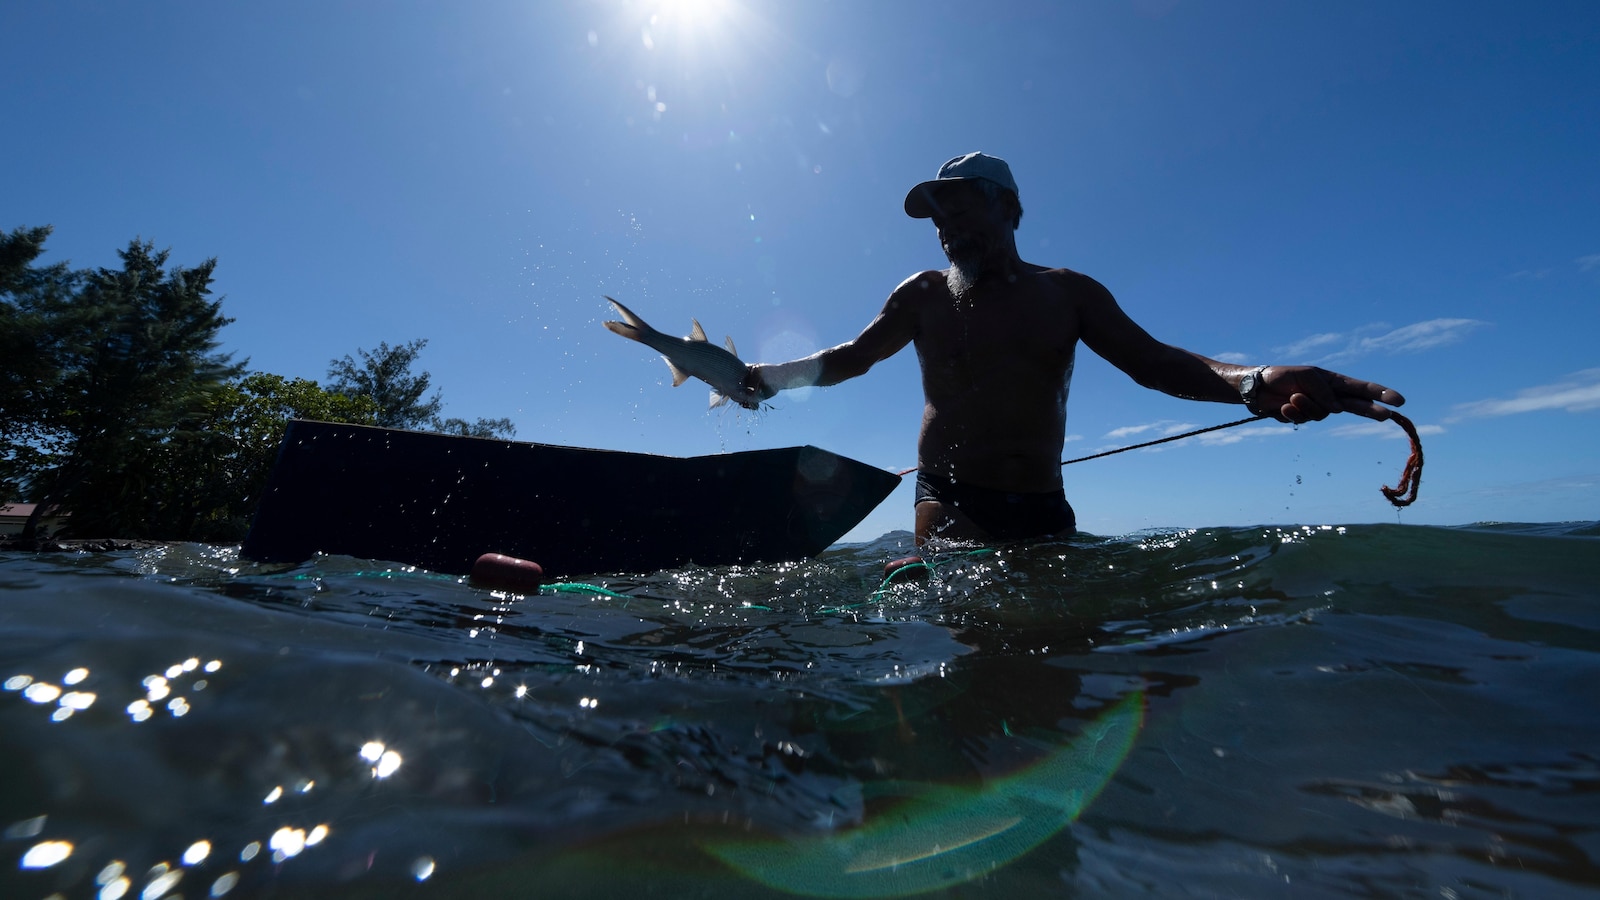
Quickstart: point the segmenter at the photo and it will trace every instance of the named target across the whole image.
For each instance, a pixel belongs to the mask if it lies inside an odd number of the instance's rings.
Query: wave
[[[993,828],[962,825],[962,878],[925,866],[919,883],[931,890],[971,876],[976,893],[1070,888],[1086,895],[1277,892],[1290,881],[1307,896],[1401,895],[1425,885],[1540,895],[1597,887],[1585,842],[1600,820],[1588,797],[1600,786],[1600,719],[1590,695],[1600,679],[1600,523],[1384,525],[1182,529],[929,555],[924,580],[884,581],[884,563],[911,552],[903,531],[794,563],[589,574],[569,589],[517,596],[384,561],[322,556],[291,567],[250,564],[229,547],[178,545],[115,553],[0,554],[0,751],[5,893],[90,895],[116,863],[134,891],[176,874],[205,888],[336,896],[380,894],[424,877],[445,893],[608,895],[622,889],[762,893],[703,848],[746,834],[815,847],[819,835],[868,836],[897,848],[907,840],[886,826],[898,810],[932,810],[912,837],[933,839],[969,805],[992,812]],[[983,869],[984,834],[1017,833],[1045,773],[1112,713],[1141,707],[1140,729],[1098,798],[1083,809],[1051,800],[1053,822]],[[64,863],[27,867],[32,846],[69,847]],[[892,859],[956,860],[913,847]],[[183,862],[202,839],[208,855]]]

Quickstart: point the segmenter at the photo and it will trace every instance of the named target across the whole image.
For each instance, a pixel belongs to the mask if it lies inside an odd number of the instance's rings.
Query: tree
[[[121,269],[72,270],[66,263],[38,265],[50,227],[0,232],[0,500],[25,499],[37,504],[22,539],[34,538],[41,515],[56,508],[70,511],[72,535],[231,541],[242,537],[273,463],[288,419],[296,417],[397,427],[428,427],[453,433],[490,437],[514,434],[509,419],[441,420],[439,392],[424,401],[430,375],[410,372],[425,339],[407,344],[333,362],[334,387],[262,373],[243,376],[245,365],[218,351],[217,332],[231,320],[221,314],[221,300],[209,297],[215,258],[193,267],[168,266],[169,253],[137,238],[119,253]]]
[[[426,371],[414,376],[410,371],[428,340],[419,338],[393,348],[381,341],[376,351],[356,350],[362,361],[358,364],[350,355],[329,362],[329,390],[372,399],[378,409],[377,424],[383,427],[432,431],[476,437],[513,437],[516,429],[509,418],[490,419],[480,418],[472,422],[457,418],[441,419],[442,393],[436,390],[426,402],[421,399],[428,391],[431,375]]]
[[[153,474],[151,529],[164,536],[207,542],[242,541],[273,466],[289,420],[296,418],[375,425],[376,405],[367,397],[352,397],[322,389],[316,382],[257,372],[226,383],[210,397],[204,417],[163,444],[148,466]]]
[[[488,419],[480,418],[470,423],[457,417],[441,420],[436,419],[432,422],[433,430],[447,434],[485,438],[509,438],[515,436],[515,426],[509,418]]]
[[[217,332],[231,320],[220,314],[221,301],[208,299],[215,258],[191,268],[166,267],[169,251],[155,251],[152,243],[135,239],[119,254],[123,267],[79,273],[70,291],[40,305],[46,334],[44,367],[53,376],[33,413],[35,427],[50,438],[44,447],[49,463],[30,477],[38,506],[23,535],[31,538],[41,513],[57,505],[72,511],[71,532],[136,537],[152,536],[148,525],[159,518],[151,506],[151,465],[163,445],[193,428],[224,381],[238,376],[244,368],[218,349]]]
[[[331,361],[328,376],[331,381],[328,389],[350,395],[370,398],[378,407],[377,425],[390,428],[418,429],[436,419],[442,406],[442,396],[437,390],[427,402],[421,399],[429,388],[430,374],[425,371],[415,376],[410,371],[427,339],[416,339],[393,348],[381,341],[376,351],[356,350],[361,359],[360,365],[348,354],[341,359]]]
[[[45,226],[0,234],[0,460],[0,501],[22,497],[28,486],[30,474],[42,467],[61,446],[66,435],[45,425],[45,413],[59,376],[50,317],[72,290],[76,277],[65,262],[43,267],[34,265],[52,228]]]

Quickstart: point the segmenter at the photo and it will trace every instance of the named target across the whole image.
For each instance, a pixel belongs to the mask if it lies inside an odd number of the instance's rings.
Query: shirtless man
[[[1402,395],[1383,386],[1309,366],[1244,366],[1225,363],[1158,341],[1126,315],[1106,288],[1090,277],[1064,268],[1049,268],[1020,260],[1013,237],[1022,213],[1016,183],[1004,160],[975,152],[947,161],[934,180],[914,186],[903,203],[908,216],[932,219],[951,268],[920,272],[896,287],[874,320],[853,340],[794,361],[749,366],[745,388],[763,399],[790,387],[831,385],[858,376],[913,342],[920,364],[925,403],[919,442],[915,526],[918,547],[934,537],[982,542],[1072,535],[1076,518],[1064,495],[1061,465],[1068,394],[1078,341],[1146,387],[1188,399],[1245,404],[1252,412],[1299,424],[1344,411],[1383,421],[1390,412],[1377,403],[1403,404]]]

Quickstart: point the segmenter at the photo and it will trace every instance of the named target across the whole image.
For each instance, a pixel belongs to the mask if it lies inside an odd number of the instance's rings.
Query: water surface
[[[940,556],[927,580],[882,584],[883,563],[910,552],[901,532],[800,563],[589,576],[566,589],[514,596],[382,561],[324,556],[290,568],[240,561],[235,548],[189,545],[116,553],[0,554],[0,897],[403,896],[942,896],[1561,897],[1600,893],[1600,529],[1593,523],[1448,529],[1394,526],[1227,528],[1152,533]]]

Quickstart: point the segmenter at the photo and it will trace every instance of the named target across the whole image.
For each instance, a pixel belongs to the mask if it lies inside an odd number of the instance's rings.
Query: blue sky
[[[1093,274],[1158,338],[1229,362],[1317,363],[1402,390],[1428,450],[1421,500],[1397,516],[1377,490],[1397,480],[1407,449],[1399,428],[1345,416],[1302,427],[1254,426],[1066,468],[1069,495],[1089,532],[1270,523],[1545,521],[1600,518],[1600,5],[1589,2],[1307,3],[1140,0],[1046,3],[778,2],[86,3],[0,4],[1,228],[54,224],[47,260],[106,266],[133,236],[151,239],[185,265],[216,256],[227,348],[258,370],[323,380],[330,360],[384,342],[429,339],[421,360],[454,417],[511,417],[522,440],[689,456],[810,443],[892,470],[914,466],[921,394],[910,350],[844,386],[780,395],[768,411],[709,411],[699,383],[673,390],[660,358],[603,330],[610,293],[660,329],[684,335],[696,316],[716,341],[731,334],[746,361],[780,361],[854,337],[906,275],[944,264],[930,224],[903,216],[902,196],[949,157],[981,148],[1012,163],[1025,211],[1017,242],[1024,259]],[[1142,389],[1084,349],[1070,401],[1068,457],[1241,417],[1242,407],[1184,402]],[[848,538],[910,527],[910,480]]]

